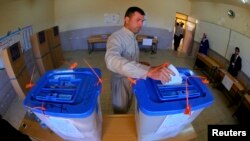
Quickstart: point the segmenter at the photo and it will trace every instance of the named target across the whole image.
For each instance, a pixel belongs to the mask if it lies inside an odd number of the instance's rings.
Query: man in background
[[[240,71],[242,66],[242,60],[240,56],[239,55],[240,51],[239,47],[235,47],[235,53],[233,54],[232,55],[230,59],[230,63],[229,66],[228,71],[232,76],[236,77],[238,75],[238,71]]]
[[[175,28],[174,41],[174,50],[177,51],[179,47],[181,39],[184,37],[184,31],[183,27],[184,23],[180,22],[182,23],[178,23],[177,21]]]

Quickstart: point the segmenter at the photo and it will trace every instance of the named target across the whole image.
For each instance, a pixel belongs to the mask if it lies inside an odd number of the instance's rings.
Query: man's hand
[[[166,67],[162,66],[157,66],[159,67],[151,67],[147,75],[149,77],[153,79],[162,81],[164,83],[169,82],[171,79],[171,75],[175,75],[175,73],[171,70]]]

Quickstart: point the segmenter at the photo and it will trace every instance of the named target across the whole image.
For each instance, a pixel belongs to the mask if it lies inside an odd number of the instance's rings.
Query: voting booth
[[[51,55],[50,50],[48,44],[48,38],[45,33],[45,31],[41,31],[31,36],[31,41],[32,49],[37,66],[39,71],[40,75],[43,75],[46,71],[54,69],[54,65],[53,64]]]
[[[30,82],[31,77],[25,64],[24,55],[22,51],[21,45],[19,41],[11,45],[2,51],[1,53],[5,67],[6,71],[8,75],[12,85],[16,92],[22,100],[23,99],[24,99],[26,95],[29,90],[29,88],[26,88],[26,84]]]
[[[59,68],[62,64],[63,66],[64,60],[63,51],[62,51],[60,38],[59,33],[59,27],[57,26],[55,26],[45,30],[46,34],[46,35],[48,38],[48,46],[50,50],[53,64],[55,68]]]

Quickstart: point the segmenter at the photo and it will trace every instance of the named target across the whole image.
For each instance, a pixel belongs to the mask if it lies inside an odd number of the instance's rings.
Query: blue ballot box
[[[209,106],[213,103],[214,99],[210,91],[207,86],[201,80],[201,78],[194,76],[193,73],[189,69],[177,67],[177,69],[180,74],[182,78],[182,83],[177,85],[164,85],[159,81],[153,80],[149,78],[145,80],[137,80],[136,84],[132,87],[136,96],[136,108],[135,112],[136,118],[136,124],[138,140],[145,141],[160,140],[175,136],[179,133],[198,116],[203,109]],[[186,88],[188,91],[188,101],[191,108],[191,114],[189,115],[184,113],[187,104],[186,97]]]
[[[99,83],[99,77],[101,77],[101,71],[96,68],[94,70],[96,74],[92,72],[92,70],[88,68],[78,68],[73,70],[64,69],[48,71],[43,75],[31,90],[26,97],[24,101],[24,107],[28,110],[32,112],[44,123],[53,131],[58,135],[65,140],[84,140],[99,141],[101,140],[102,124],[102,116],[100,102],[101,83]],[[97,78],[96,73],[98,76]]]

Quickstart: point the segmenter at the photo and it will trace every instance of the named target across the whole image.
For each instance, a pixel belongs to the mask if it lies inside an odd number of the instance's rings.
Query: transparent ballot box
[[[136,96],[136,106],[135,110],[136,124],[138,140],[145,141],[160,140],[175,136],[179,133],[197,117],[201,112],[205,108],[209,106],[213,103],[214,99],[211,93],[206,84],[204,84],[201,78],[193,75],[193,72],[188,69],[184,68],[176,67],[181,76],[182,80],[181,84],[171,85],[164,85],[159,81],[148,78],[145,80],[139,79],[133,87],[134,92]],[[186,114],[185,112],[190,105],[190,113]]]
[[[57,70],[47,71],[32,88],[26,97],[24,101],[24,107],[28,110],[35,114],[43,123],[63,139],[66,140],[84,140],[99,141],[101,140],[102,124],[102,116],[100,102],[100,96],[102,84],[99,82],[101,75],[101,71],[95,67],[93,70],[88,68],[78,68],[71,70],[65,69],[61,69]]]

